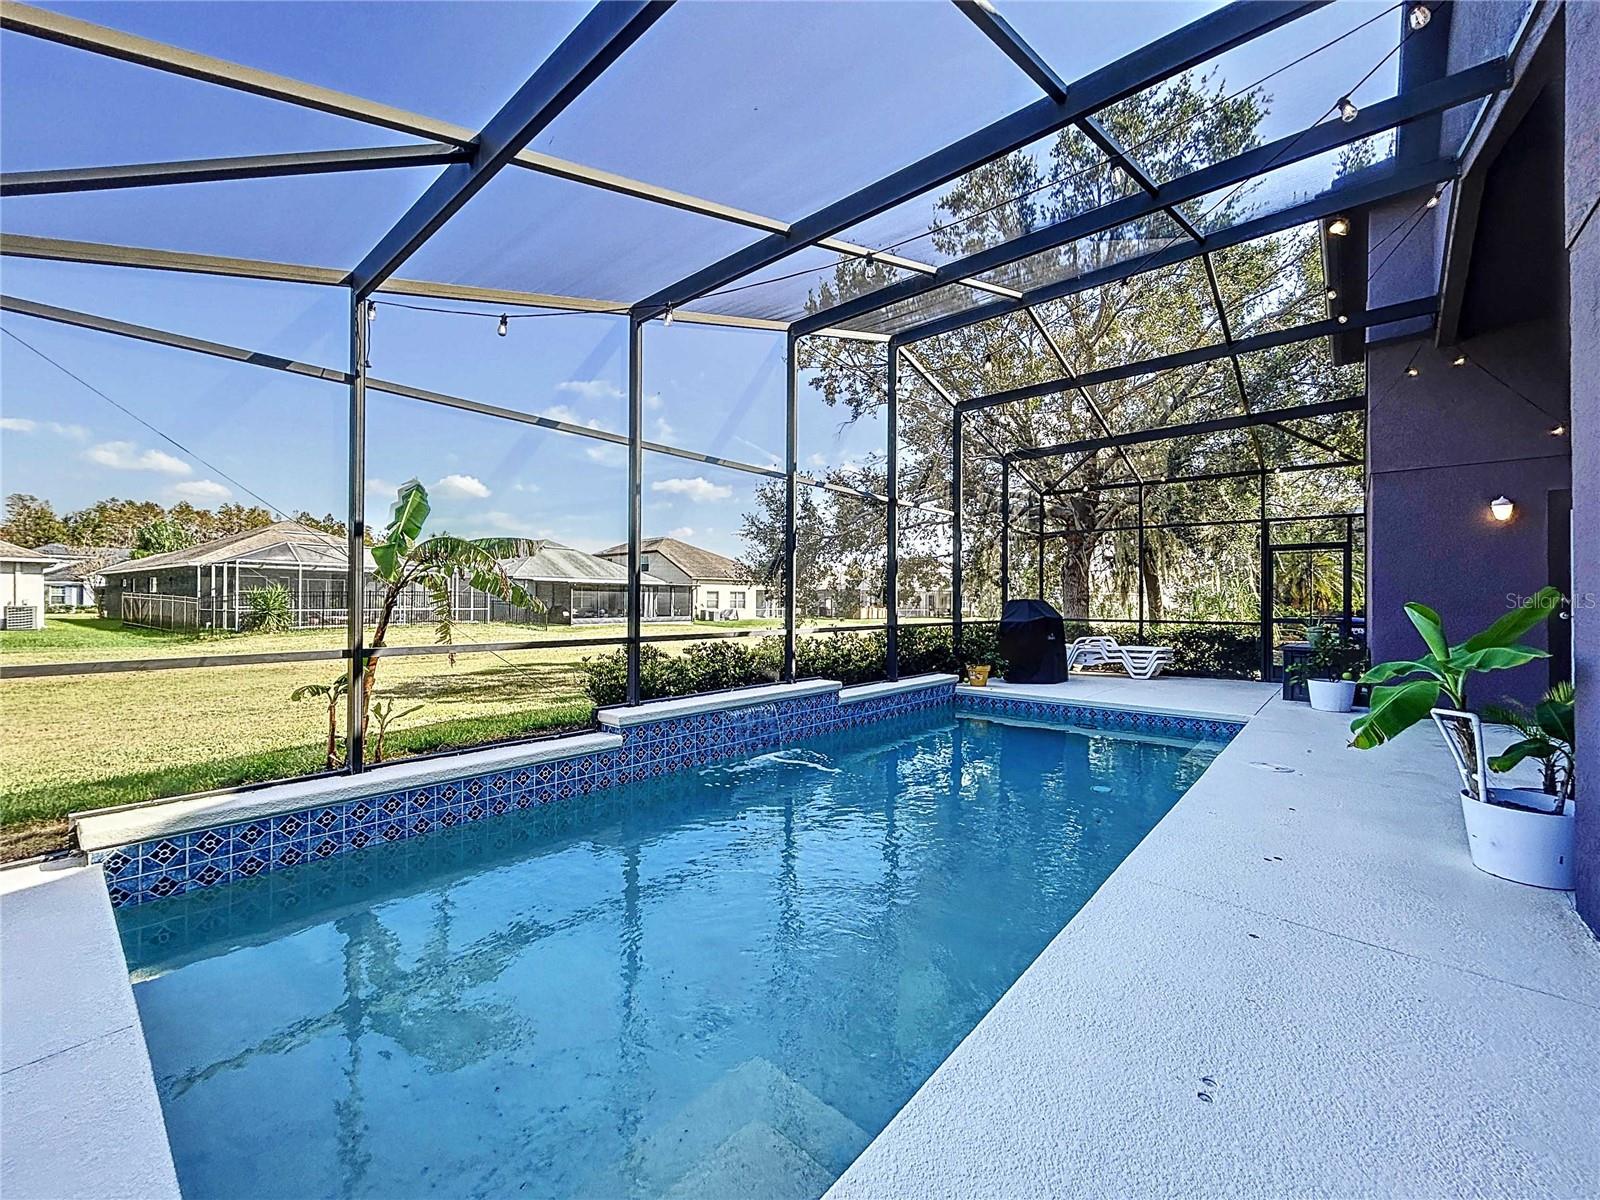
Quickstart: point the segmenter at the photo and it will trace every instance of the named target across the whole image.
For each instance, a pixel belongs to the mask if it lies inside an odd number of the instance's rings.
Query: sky
[[[536,149],[791,220],[1039,97],[1030,83],[948,3],[710,4],[680,3],[532,145]],[[109,495],[210,505],[227,500],[341,514],[345,497],[346,397],[343,387],[6,315],[2,324],[79,377],[75,380],[8,337],[0,340],[0,488],[44,496],[64,512]],[[567,3],[268,3],[56,4],[80,17],[476,128],[587,10]],[[402,135],[5,33],[0,39],[0,168],[9,171],[405,142]],[[438,526],[460,533],[546,537],[591,550],[625,539],[625,454],[599,442],[374,393],[368,411],[369,519],[376,522],[397,483],[415,476],[432,489]],[[505,171],[402,269],[410,277],[631,301],[754,240],[751,230],[518,170]],[[435,169],[414,169],[5,200],[0,222],[10,232],[350,267],[430,182]],[[494,318],[405,310],[399,303],[460,307],[391,296],[373,325],[373,375],[603,429],[625,430],[624,319],[568,314],[514,320],[500,339]],[[337,289],[6,259],[0,265],[6,292],[333,367],[346,365],[345,296]],[[701,328],[681,321],[649,328],[644,354],[647,438],[764,466],[777,463],[783,447],[784,341],[774,332]],[[1135,1],[1119,4],[1007,4],[1001,8],[1065,78],[1074,78],[1203,13],[1211,4]],[[761,478],[651,454],[645,468],[645,529],[737,555],[739,520]],[[1393,42],[1399,17],[1392,13],[1281,81],[1266,137],[1309,124]],[[1225,57],[1228,79],[1247,83],[1387,6],[1347,0]],[[883,449],[881,424],[846,428],[810,387],[801,389],[800,466],[818,473]],[[925,200],[869,222],[873,245],[927,225]],[[1393,60],[1358,97],[1363,103],[1393,92]],[[773,285],[769,302],[792,304],[816,279]],[[1327,164],[1312,164],[1295,178],[1326,181]],[[768,303],[758,291],[723,303]]]

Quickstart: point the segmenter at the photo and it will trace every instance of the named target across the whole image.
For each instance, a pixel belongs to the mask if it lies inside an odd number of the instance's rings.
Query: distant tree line
[[[268,526],[280,518],[264,507],[226,502],[213,511],[182,502],[167,507],[155,502],[108,498],[64,515],[57,514],[50,502],[28,494],[14,492],[6,497],[4,526],[0,526],[0,538],[30,549],[54,542],[83,547],[131,547],[135,557],[168,552],[224,536]],[[302,510],[291,517],[304,527],[344,537],[347,525],[330,513],[320,518]]]

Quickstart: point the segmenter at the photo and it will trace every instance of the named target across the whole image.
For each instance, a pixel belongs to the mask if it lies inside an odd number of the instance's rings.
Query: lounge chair
[[[1148,680],[1155,677],[1172,662],[1174,652],[1170,647],[1154,646],[1122,646],[1114,638],[1107,636],[1089,636],[1076,639],[1068,649],[1068,666],[1086,667],[1110,664],[1121,668],[1132,678]]]

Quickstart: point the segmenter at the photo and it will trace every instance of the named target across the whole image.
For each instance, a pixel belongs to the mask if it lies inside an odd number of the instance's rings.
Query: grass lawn
[[[342,669],[339,662],[311,662],[6,679],[0,689],[0,858],[16,858],[64,843],[65,813],[304,774],[322,767],[327,708],[321,701],[289,702],[295,687],[332,680]],[[578,668],[582,657],[612,652],[612,648],[567,645],[575,639],[622,635],[622,626],[552,626],[548,631],[510,625],[480,624],[458,628],[458,644],[539,639],[550,645],[506,654],[462,653],[453,667],[444,655],[389,658],[380,662],[376,691],[418,711],[390,730],[389,756],[484,743],[546,730],[588,725],[593,715]],[[91,616],[50,618],[41,632],[0,632],[0,675],[8,665],[341,647],[342,630],[309,630],[277,635],[188,633],[132,629]],[[432,627],[419,625],[393,629],[390,644],[431,643]],[[707,632],[709,625],[649,625],[648,633]]]

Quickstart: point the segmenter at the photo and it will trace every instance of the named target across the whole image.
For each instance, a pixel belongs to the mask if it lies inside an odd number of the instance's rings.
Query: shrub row
[[[772,637],[692,643],[676,654],[651,644],[641,648],[640,666],[641,697],[646,700],[715,691],[776,681],[782,673],[782,638]],[[999,652],[999,628],[996,622],[975,622],[964,625],[961,656],[956,655],[949,626],[904,625],[898,632],[900,674],[961,673],[971,664],[988,664],[1002,677],[1007,664]],[[1150,639],[1175,648],[1172,674],[1232,678],[1259,678],[1259,640],[1226,627],[1189,627],[1150,635]],[[880,680],[886,677],[887,639],[882,631],[801,637],[796,645],[797,677],[834,679],[848,686]],[[626,701],[626,654],[621,650],[581,660],[587,694],[600,706],[620,704]],[[1104,632],[1127,639],[1126,630],[1074,622],[1066,624],[1067,639]]]

